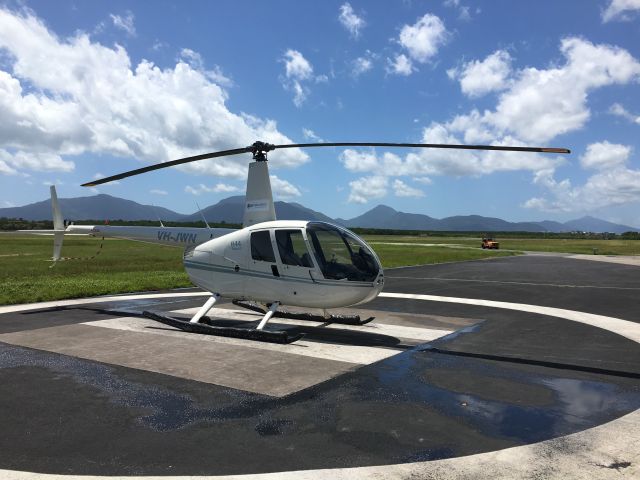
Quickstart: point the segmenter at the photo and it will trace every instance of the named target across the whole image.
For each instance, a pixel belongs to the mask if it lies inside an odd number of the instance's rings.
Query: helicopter
[[[278,145],[258,141],[246,147],[203,154],[151,165],[82,184],[87,188],[160,169],[206,159],[249,153],[253,156],[248,169],[243,228],[239,230],[208,228],[202,228],[154,227],[86,226],[64,225],[53,186],[51,191],[54,222],[54,260],[59,259],[63,234],[81,233],[97,236],[122,238],[155,243],[180,245],[184,247],[183,262],[185,269],[193,284],[212,294],[189,321],[147,311],[143,312],[146,317],[180,329],[184,331],[278,343],[291,343],[303,335],[264,328],[274,316],[352,324],[365,324],[358,316],[328,315],[327,309],[353,306],[368,302],[377,297],[384,287],[384,274],[381,262],[374,251],[363,239],[344,227],[325,222],[277,220],[274,205],[268,167],[268,152],[278,149],[325,147],[393,147],[506,151],[549,153],[570,153],[569,149],[513,146],[355,142],[290,144]],[[212,324],[206,315],[221,297],[232,299],[235,304],[261,312],[263,316],[255,328],[220,327]],[[323,316],[278,311],[279,307],[287,306],[323,309]]]

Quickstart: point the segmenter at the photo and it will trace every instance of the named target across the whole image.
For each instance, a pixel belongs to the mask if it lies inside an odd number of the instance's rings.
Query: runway
[[[305,338],[287,346],[183,333],[139,316],[144,308],[187,317],[206,299],[200,291],[187,290],[0,308],[0,355],[1,409],[0,470],[1,478],[34,478],[31,474],[134,476],[204,476],[265,474],[277,478],[521,478],[538,471],[538,478],[552,478],[560,474],[604,478],[632,478],[639,473],[640,409],[640,270],[636,266],[545,256],[527,256],[387,270],[384,294],[361,308],[343,311],[376,317],[373,323],[358,327],[275,319],[272,328],[304,332]],[[225,302],[211,314],[220,325],[246,325],[260,316]]]

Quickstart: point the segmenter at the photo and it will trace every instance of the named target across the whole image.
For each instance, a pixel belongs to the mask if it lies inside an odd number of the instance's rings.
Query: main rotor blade
[[[317,143],[297,144],[275,145],[275,149],[290,148],[327,147],[359,147],[363,146],[380,147],[398,147],[421,148],[450,149],[477,150],[511,151],[520,152],[555,153],[560,153],[567,154],[572,152],[568,149],[564,148],[504,146],[482,145],[439,144],[399,143],[385,143],[363,142],[343,142],[339,143]]]
[[[293,148],[334,147],[392,147],[448,149],[505,151],[520,152],[555,153],[569,154],[571,150],[563,148],[530,147],[508,146],[478,145],[443,144],[401,143],[361,142],[315,143],[293,144],[274,145],[261,142],[257,142],[252,145],[241,148],[198,155],[152,165],[104,178],[95,180],[82,184],[82,186],[88,187],[102,184],[156,170],[200,160],[246,153],[253,153],[255,158],[256,152],[266,152],[278,149]]]
[[[89,187],[94,186],[137,175],[148,172],[173,166],[200,160],[225,156],[230,156],[244,153],[248,153],[252,151],[252,147],[245,147],[241,148],[216,152],[198,155],[161,163],[148,166],[129,171],[101,179],[94,180],[83,184],[80,186]]]

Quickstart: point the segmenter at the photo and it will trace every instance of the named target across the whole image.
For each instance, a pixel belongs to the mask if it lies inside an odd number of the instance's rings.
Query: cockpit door
[[[310,252],[308,244],[302,229],[276,229],[274,233],[276,246],[279,258],[279,266],[283,279],[298,279],[306,281],[315,281],[314,278],[322,278]]]

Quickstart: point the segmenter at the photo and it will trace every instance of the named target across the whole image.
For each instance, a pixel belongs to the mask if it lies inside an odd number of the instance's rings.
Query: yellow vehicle
[[[482,249],[499,249],[499,242],[493,240],[492,238],[487,237],[482,239],[482,243],[481,245]]]

